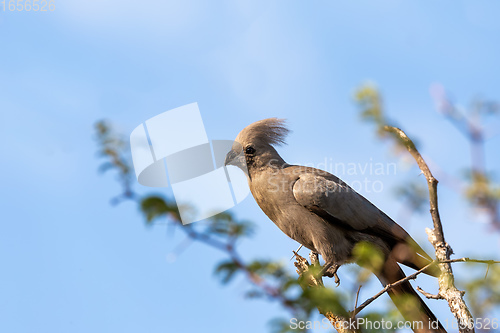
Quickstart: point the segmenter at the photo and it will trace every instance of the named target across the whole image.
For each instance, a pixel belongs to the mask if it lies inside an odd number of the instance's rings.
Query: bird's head
[[[289,131],[286,127],[284,119],[272,118],[268,118],[251,124],[243,129],[236,138],[231,150],[226,154],[225,165],[235,165],[243,170],[247,169],[250,172],[256,169],[265,167],[267,165],[281,165],[286,164],[273,147],[277,145],[285,144],[285,138]]]

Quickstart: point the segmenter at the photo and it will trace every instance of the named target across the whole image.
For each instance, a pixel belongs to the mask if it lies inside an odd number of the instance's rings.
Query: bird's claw
[[[326,276],[331,278],[333,277],[337,287],[340,285],[340,279],[337,274],[337,272],[341,265],[333,264],[323,273],[323,276]]]

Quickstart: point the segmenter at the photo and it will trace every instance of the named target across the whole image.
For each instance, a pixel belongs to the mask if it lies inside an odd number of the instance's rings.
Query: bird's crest
[[[285,139],[289,131],[285,124],[286,123],[285,119],[273,118],[268,118],[253,123],[244,128],[237,136],[236,141],[242,144],[250,143],[259,144],[268,144],[273,146],[286,144]]]

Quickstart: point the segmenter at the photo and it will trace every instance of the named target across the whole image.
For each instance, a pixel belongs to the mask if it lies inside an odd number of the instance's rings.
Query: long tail
[[[388,293],[398,309],[406,320],[412,323],[412,330],[417,333],[428,333],[433,332],[446,333],[446,331],[439,321],[413,288],[410,283],[407,281],[390,289]],[[396,282],[406,277],[396,260],[389,258],[385,263],[382,271],[376,274],[376,275],[383,285]]]

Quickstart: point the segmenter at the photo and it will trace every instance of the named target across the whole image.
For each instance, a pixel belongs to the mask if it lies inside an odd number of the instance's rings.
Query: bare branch
[[[464,258],[455,259],[451,259],[439,261],[441,263],[450,263],[463,262],[482,263],[490,265],[495,264],[500,264],[500,261],[490,260],[471,259],[467,257],[462,257]]]
[[[434,299],[438,300],[439,299],[443,299],[443,297],[441,295],[437,294],[432,294],[425,291],[418,286],[417,287],[416,289],[421,293],[427,298],[430,299]]]
[[[359,286],[356,293],[355,303],[354,308],[356,309],[357,307],[359,295],[360,290],[362,286],[363,285],[359,285]],[[352,319],[353,321],[356,314],[353,310],[351,317],[351,321]]]
[[[392,288],[406,281],[413,280],[420,274],[424,271],[429,267],[436,263],[449,263],[466,262],[481,263],[488,264],[488,268],[492,264],[500,264],[500,261],[490,260],[482,260],[466,258],[453,259],[450,259],[442,261],[438,261],[436,260],[423,267],[423,268],[408,276],[391,284],[386,285],[383,289],[360,305],[359,307],[355,306],[355,309],[351,312],[355,315],[357,314],[372,302],[379,297]],[[423,291],[420,287],[416,287],[422,294],[428,298],[437,299],[445,299],[440,295],[434,295]],[[359,294],[359,288],[358,291]]]
[[[405,146],[416,161],[420,169],[427,179],[430,198],[430,212],[433,220],[436,238],[441,244],[438,246],[448,246],[445,242],[440,218],[438,209],[437,194],[437,181],[432,174],[428,166],[423,158],[416,148],[414,144],[402,130],[398,128],[385,125],[384,130],[388,132],[393,133],[403,146]]]
[[[441,270],[441,274],[439,278],[439,291],[438,295],[447,300],[451,311],[459,323],[459,333],[471,333],[475,332],[473,324],[474,320],[463,298],[463,293],[455,287],[451,263],[445,261],[449,260],[452,253],[452,249],[445,241],[442,225],[438,210],[437,181],[432,174],[427,164],[411,140],[401,129],[390,126],[384,126],[384,130],[393,134],[415,159],[420,169],[425,175],[427,182],[429,191],[430,211],[433,222],[434,229],[426,228],[429,240],[435,249],[435,253]]]
[[[358,307],[357,307],[351,312],[355,315],[357,314],[376,299],[382,295],[389,290],[407,281],[414,279],[420,274],[436,262],[433,261],[425,266],[421,269],[410,275],[409,275],[402,279],[390,284],[388,284],[381,290],[376,294],[368,299]]]

